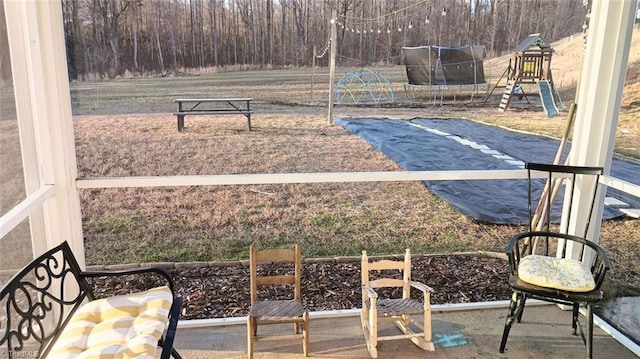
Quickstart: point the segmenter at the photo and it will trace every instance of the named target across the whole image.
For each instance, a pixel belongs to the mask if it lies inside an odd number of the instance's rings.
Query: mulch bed
[[[508,274],[508,263],[504,259],[478,254],[451,254],[447,255],[415,256],[412,260],[412,279],[426,284],[434,289],[431,298],[431,304],[463,303],[491,301],[509,299],[511,293],[507,282]],[[250,299],[249,267],[245,263],[237,262],[230,262],[217,265],[208,264],[183,266],[177,264],[168,269],[173,276],[178,293],[184,297],[183,311],[180,319],[197,319],[247,316]],[[330,259],[305,260],[302,269],[302,300],[310,311],[361,308],[361,284],[360,264],[357,259]],[[126,281],[115,282],[111,279],[102,278],[95,281],[94,286],[100,297],[126,293],[131,289],[155,284],[130,276]],[[275,287],[271,292],[261,292],[260,294],[272,299],[286,299],[285,291]],[[412,291],[412,296],[420,294]]]

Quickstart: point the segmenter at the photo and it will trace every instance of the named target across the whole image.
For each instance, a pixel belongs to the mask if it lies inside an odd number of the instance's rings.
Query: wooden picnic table
[[[247,118],[248,128],[251,132],[251,117],[252,111],[250,105],[253,98],[189,98],[185,99],[175,99],[174,101],[178,106],[177,112],[172,113],[177,116],[178,126],[178,132],[184,128],[184,117],[187,115],[218,115],[241,114]]]

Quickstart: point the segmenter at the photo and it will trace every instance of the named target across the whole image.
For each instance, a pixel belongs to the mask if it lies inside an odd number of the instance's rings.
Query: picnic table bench
[[[177,116],[178,128],[180,132],[184,127],[184,117],[187,115],[217,115],[242,114],[247,118],[248,128],[251,132],[251,117],[252,111],[250,107],[251,98],[210,98],[204,99],[192,98],[190,99],[175,99],[174,101],[178,106],[177,112],[172,113]]]

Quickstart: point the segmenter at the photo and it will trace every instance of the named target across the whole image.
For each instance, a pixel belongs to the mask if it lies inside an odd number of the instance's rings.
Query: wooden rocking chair
[[[252,245],[250,249],[250,259],[251,305],[247,320],[248,358],[253,358],[254,342],[265,340],[302,339],[304,357],[308,356],[309,330],[309,314],[301,302],[301,248],[296,244],[294,249],[280,249],[259,251]],[[258,300],[258,287],[265,286],[278,286],[287,285],[292,288],[292,299],[286,300]],[[293,323],[295,334],[285,335],[257,336],[257,330],[258,324],[281,324],[284,323]],[[264,275],[258,275],[258,265],[271,263],[285,264],[293,264],[294,274],[287,274],[286,267],[281,270],[269,271]],[[302,326],[302,333],[299,332]]]
[[[372,358],[377,358],[377,341],[408,338],[416,345],[424,350],[435,351],[432,341],[430,294],[433,289],[419,282],[411,281],[411,257],[410,250],[406,249],[404,261],[385,260],[369,263],[366,251],[362,252],[361,266],[362,280],[362,308],[361,319],[363,331],[369,353]],[[378,337],[378,322],[393,321],[404,334]],[[376,288],[402,287],[402,298],[379,298]],[[400,270],[403,279],[384,277],[386,278],[369,279],[371,271],[388,271],[389,270]],[[423,294],[423,302],[409,298],[411,287],[420,290]],[[423,320],[421,324],[410,316],[421,315]],[[410,323],[421,331],[415,332],[409,325]],[[388,273],[380,272],[380,276]]]

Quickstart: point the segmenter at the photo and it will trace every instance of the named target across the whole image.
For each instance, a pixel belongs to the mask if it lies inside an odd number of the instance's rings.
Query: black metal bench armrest
[[[171,310],[168,327],[165,338],[158,343],[163,348],[160,359],[168,359],[171,355],[175,359],[181,359],[180,354],[173,348],[173,344],[177,328],[178,319],[181,311],[183,301],[183,297],[175,297]]]

